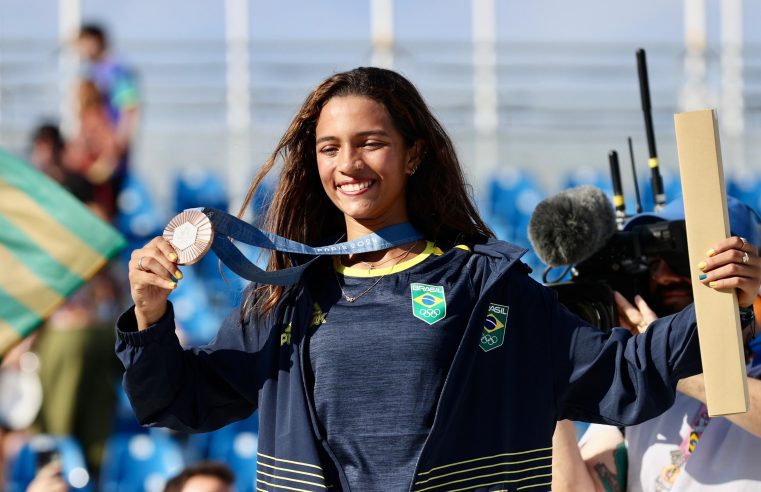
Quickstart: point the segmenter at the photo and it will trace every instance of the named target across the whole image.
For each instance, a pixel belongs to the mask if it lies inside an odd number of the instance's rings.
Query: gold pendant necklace
[[[376,281],[365,290],[359,294],[355,296],[348,295],[341,284],[338,274],[334,268],[334,275],[342,295],[345,300],[349,303],[354,303],[358,299],[366,294],[381,282],[380,281],[394,268],[389,266],[389,271],[378,277]],[[394,265],[395,266],[402,262],[410,253],[418,241],[414,241],[412,244],[403,254],[396,257],[397,261]]]

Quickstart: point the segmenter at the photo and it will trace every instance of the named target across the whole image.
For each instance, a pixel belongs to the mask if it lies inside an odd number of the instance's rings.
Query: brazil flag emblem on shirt
[[[486,318],[484,324],[480,342],[480,347],[486,352],[492,350],[501,346],[504,342],[505,330],[508,315],[509,307],[491,303],[489,306]]]
[[[442,319],[446,316],[446,303],[445,294],[443,286],[439,286],[416,283],[412,283],[411,288],[412,310],[415,317],[431,325]]]

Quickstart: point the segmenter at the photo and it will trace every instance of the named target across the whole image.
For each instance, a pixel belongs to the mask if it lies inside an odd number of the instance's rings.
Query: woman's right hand
[[[133,251],[129,264],[129,276],[131,295],[135,305],[135,314],[139,331],[143,330],[155,323],[165,314],[168,295],[176,288],[178,280],[182,278],[182,274],[176,265],[177,256],[172,246],[164,238],[159,236],[152,240],[142,248]]]

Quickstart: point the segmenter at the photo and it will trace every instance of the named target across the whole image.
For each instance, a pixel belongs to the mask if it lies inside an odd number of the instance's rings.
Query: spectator
[[[121,152],[114,126],[110,120],[103,97],[94,81],[84,80],[79,83],[78,89],[79,129],[77,135],[66,145],[65,162],[69,169],[83,176],[92,185],[94,201],[104,213],[106,218],[112,219],[116,212],[116,200],[118,191],[121,184],[117,175],[121,157]]]
[[[42,467],[27,488],[25,492],[66,492],[70,489],[61,475],[61,465],[59,461],[53,461]]]
[[[233,492],[235,479],[234,475],[228,466],[220,462],[204,461],[187,467],[178,475],[169,480],[164,488],[164,492]]]
[[[33,348],[40,360],[39,376],[44,400],[35,427],[41,432],[60,435],[72,435],[83,445],[89,468],[96,472],[101,460],[102,450],[111,430],[111,412],[115,399],[114,387],[118,377],[118,368],[109,348],[113,345],[112,325],[114,320],[117,294],[116,284],[108,271],[102,271],[83,286],[50,316],[34,341]],[[57,126],[46,124],[41,126],[33,133],[30,156],[33,164],[60,183],[103,217],[104,210],[100,204],[95,203],[96,196],[92,186],[82,177],[66,168],[62,162],[67,151]]]
[[[597,490],[622,492],[626,490],[640,492],[685,491],[740,492],[761,490],[761,471],[755,464],[761,448],[761,366],[748,366],[748,384],[751,406],[749,413],[722,417],[708,417],[703,376],[699,375],[680,380],[677,385],[678,391],[674,405],[662,415],[635,426],[625,428],[624,436],[616,427],[592,425],[582,439],[581,456],[572,423],[568,421],[559,422],[554,439],[553,491],[560,492]],[[692,301],[691,279],[661,258],[652,258],[650,264],[650,291],[653,310],[639,296],[635,301],[636,307],[617,294],[617,301],[622,325],[637,333],[646,329],[657,317],[676,312]],[[744,248],[751,253],[743,263],[749,269],[758,270],[761,266],[750,259],[759,243],[759,216],[749,207],[729,197],[729,213],[732,233],[747,238]],[[679,220],[684,218],[681,202],[674,202],[656,215],[644,214],[631,220],[626,227],[654,220]],[[746,354],[751,355],[747,345],[756,326],[752,316],[742,321]],[[725,261],[727,255],[719,254],[707,260],[709,270]],[[710,273],[701,279],[704,283],[712,280]]]
[[[111,178],[117,193],[121,188],[122,182],[128,171],[130,149],[137,132],[140,113],[140,96],[135,75],[132,69],[112,55],[109,50],[109,41],[106,29],[96,24],[84,24],[80,30],[76,45],[78,53],[89,64],[86,70],[85,79],[93,81],[102,95],[108,116],[115,129],[116,142],[118,151],[118,161]]]
[[[39,170],[60,184],[84,203],[92,205],[94,200],[93,189],[86,179],[77,173],[71,171],[64,166],[65,143],[62,134],[56,125],[49,123],[44,123],[37,127],[33,134],[29,156],[31,163]]]

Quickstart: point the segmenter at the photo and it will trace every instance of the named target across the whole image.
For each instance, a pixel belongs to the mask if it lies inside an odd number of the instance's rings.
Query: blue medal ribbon
[[[388,249],[422,239],[423,235],[409,223],[393,225],[351,241],[313,247],[264,231],[223,211],[211,208],[204,208],[199,210],[206,215],[213,224],[215,233],[211,248],[225,265],[242,278],[255,282],[274,285],[288,286],[298,282],[306,269],[322,255],[354,254],[378,251]],[[316,257],[297,266],[274,271],[265,271],[258,267],[245,257],[233,243],[231,239],[257,247],[283,252],[314,256]]]

